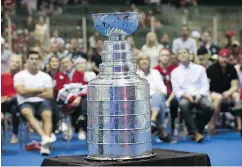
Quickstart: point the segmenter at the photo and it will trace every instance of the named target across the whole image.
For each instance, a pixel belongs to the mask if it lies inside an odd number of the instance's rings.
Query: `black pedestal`
[[[41,166],[211,166],[209,157],[205,154],[201,154],[195,153],[185,152],[170,150],[157,149],[153,149],[153,152],[156,153],[156,157],[151,159],[142,160],[124,161],[118,161],[104,162],[94,161],[96,162],[87,161],[84,159],[85,155],[67,156],[59,156],[52,158],[47,158],[43,161]]]

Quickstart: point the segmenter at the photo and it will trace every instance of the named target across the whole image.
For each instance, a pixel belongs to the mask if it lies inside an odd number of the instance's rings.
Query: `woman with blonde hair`
[[[151,61],[150,63],[151,67],[151,68],[155,67],[155,66],[158,62],[159,52],[163,47],[164,49],[163,45],[159,44],[157,38],[156,34],[153,32],[149,32],[146,36],[146,44],[142,46],[141,51],[142,51],[149,56],[149,57]]]
[[[151,129],[152,133],[158,131],[159,137],[162,141],[171,143],[175,141],[167,134],[167,133],[165,129],[165,112],[166,106],[165,101],[165,97],[167,93],[167,89],[163,81],[159,72],[155,69],[150,68],[150,58],[145,54],[143,54],[138,57],[137,62],[139,68],[136,73],[140,75],[140,77],[144,78],[148,81],[150,86],[151,116]]]

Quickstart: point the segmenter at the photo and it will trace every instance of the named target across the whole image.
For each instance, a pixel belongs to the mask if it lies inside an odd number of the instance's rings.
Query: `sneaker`
[[[197,143],[201,143],[202,142],[204,138],[203,135],[199,134],[201,133],[196,133],[192,135],[191,134],[191,139],[197,142]]]
[[[56,141],[57,139],[55,134],[53,133],[52,133],[50,138],[51,138],[52,143]]]
[[[18,143],[18,138],[17,137],[13,135],[11,139],[10,144],[14,144]]]
[[[52,138],[47,136],[43,136],[41,142],[41,146],[48,148],[49,148],[51,144],[53,141],[53,139]]]
[[[86,140],[86,133],[84,131],[80,131],[78,134],[78,139],[81,140]]]
[[[33,141],[25,145],[25,150],[27,151],[31,151],[40,150],[41,146],[41,144],[40,143],[36,141]]]
[[[40,154],[43,156],[49,156],[50,154],[50,148],[48,147],[41,146],[40,149]]]

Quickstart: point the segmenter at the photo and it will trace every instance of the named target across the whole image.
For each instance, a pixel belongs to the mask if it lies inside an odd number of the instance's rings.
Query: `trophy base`
[[[88,156],[84,157],[85,160],[90,161],[104,161],[102,162],[107,161],[134,161],[153,158],[157,155],[154,153],[152,153],[148,155],[143,155],[135,157],[125,157],[115,158],[99,157],[90,157]]]
[[[45,158],[41,165],[42,166],[211,166],[210,160],[207,154],[195,153],[178,151],[172,150],[156,149],[152,149],[152,152],[156,154],[153,158],[147,157],[147,159],[143,158],[142,159],[118,160],[112,160],[114,161],[106,160],[87,160],[86,155],[61,156],[51,157]]]

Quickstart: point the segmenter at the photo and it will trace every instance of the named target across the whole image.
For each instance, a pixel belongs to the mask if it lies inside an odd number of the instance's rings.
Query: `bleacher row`
[[[173,39],[178,36],[179,32],[178,26],[185,22],[186,22],[192,30],[196,30],[201,31],[205,29],[205,28],[213,32],[213,17],[218,16],[218,21],[217,32],[219,37],[218,41],[222,40],[223,35],[225,31],[229,29],[234,31],[236,34],[240,34],[240,39],[242,39],[242,34],[241,30],[242,24],[242,12],[239,7],[234,7],[230,8],[220,7],[215,8],[213,7],[199,7],[199,16],[193,14],[193,10],[190,10],[190,15],[183,15],[181,11],[169,5],[162,5],[161,9],[161,13],[155,14],[155,17],[165,26],[155,30],[158,37],[161,36],[162,33],[167,32],[172,40]],[[82,17],[86,17],[87,31],[87,37],[89,37],[95,32],[95,28],[94,28],[91,14],[96,13],[101,13],[123,11],[130,11],[129,6],[125,5],[120,5],[116,6],[112,5],[77,5],[75,6],[62,6],[62,14],[49,16],[50,18],[50,31],[57,30],[59,31],[59,35],[64,38],[70,38],[74,37],[76,30],[76,26],[82,26]],[[145,28],[139,28],[133,35],[135,38],[136,45],[139,49],[145,42],[145,38],[146,34],[150,31],[150,27]],[[13,21],[20,29],[25,27],[26,20],[26,16],[22,15],[16,15],[13,19]],[[150,9],[146,6],[138,6],[139,9],[147,14]]]

